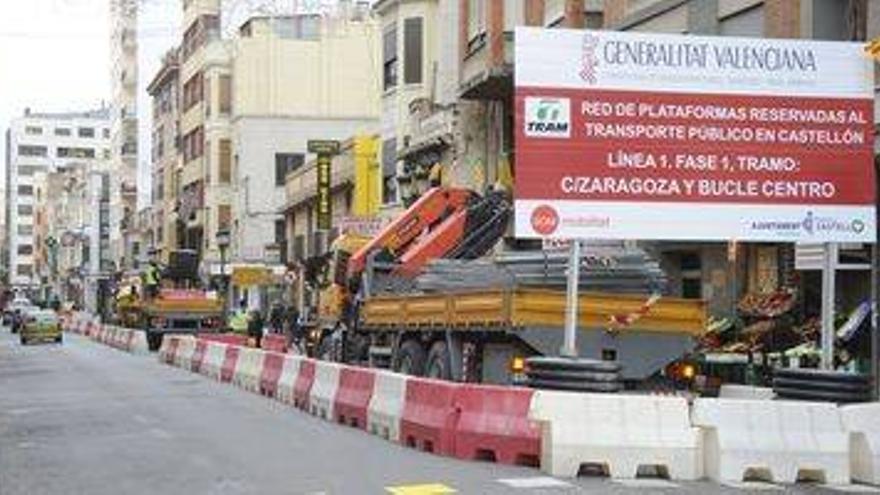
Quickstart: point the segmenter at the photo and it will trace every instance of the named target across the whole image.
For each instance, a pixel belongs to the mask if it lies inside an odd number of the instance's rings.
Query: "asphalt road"
[[[447,493],[474,494],[689,493],[743,493],[737,489],[705,483],[672,483],[656,479],[624,483],[592,478],[561,480],[545,477],[537,470],[461,461],[420,453],[379,439],[359,431],[324,422],[269,399],[159,363],[154,356],[133,356],[92,342],[75,335],[67,335],[64,345],[22,346],[5,329],[0,331],[0,495],[103,494],[322,494],[345,495],[378,494],[423,495]],[[834,493],[838,491],[814,486],[783,487],[757,484],[748,487],[761,493]],[[861,486],[846,490],[866,491]]]

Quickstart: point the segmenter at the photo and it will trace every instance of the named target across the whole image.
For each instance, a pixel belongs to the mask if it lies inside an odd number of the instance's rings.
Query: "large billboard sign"
[[[873,66],[858,43],[667,35],[558,29],[518,28],[515,37],[516,171],[515,204],[517,237],[635,239],[841,242],[873,242],[875,238],[875,182],[873,168]]]

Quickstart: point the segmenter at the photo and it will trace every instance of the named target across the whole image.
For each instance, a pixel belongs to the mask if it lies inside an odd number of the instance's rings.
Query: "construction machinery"
[[[198,254],[193,250],[178,250],[170,253],[168,265],[159,271],[160,276],[158,292],[151,294],[149,288],[144,286],[140,277],[131,277],[119,285],[116,296],[116,320],[120,325],[145,329],[149,348],[154,351],[160,347],[164,334],[189,334],[219,332],[224,328],[224,304],[220,297],[199,287],[198,268]]]
[[[549,258],[537,264],[545,273],[520,273],[505,279],[476,273],[480,266],[496,270],[502,257],[508,265],[522,266],[523,258],[514,250],[482,260],[497,244],[506,231],[511,212],[506,196],[498,191],[482,196],[467,190],[432,188],[373,238],[340,238],[331,245],[322,277],[318,277],[317,318],[307,334],[314,354],[321,358],[392,369],[409,374],[453,380],[512,384],[522,374],[525,357],[557,354],[562,344],[566,297],[564,287],[555,286],[549,271],[566,269]],[[621,378],[631,383],[642,381],[668,369],[694,348],[694,338],[705,329],[706,311],[703,301],[662,297],[650,291],[627,294],[604,292],[610,285],[597,285],[601,291],[581,293],[578,346],[580,356],[621,363]],[[461,274],[471,273],[471,283],[430,288],[423,283],[439,260],[454,260]],[[600,266],[585,276],[610,279],[630,272],[622,269],[612,273]],[[456,281],[457,275],[446,273],[439,279]],[[639,285],[626,286],[641,290]]]

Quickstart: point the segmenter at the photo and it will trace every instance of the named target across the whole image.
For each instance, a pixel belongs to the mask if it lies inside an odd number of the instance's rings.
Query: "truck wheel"
[[[445,341],[437,341],[431,347],[427,360],[427,367],[425,376],[429,378],[444,380],[452,380],[452,375],[450,365],[450,360],[449,349]]]
[[[424,376],[426,358],[424,349],[420,343],[416,340],[411,339],[402,343],[399,348],[397,358],[395,361],[395,370],[403,374],[414,376]]]
[[[162,341],[162,334],[154,333],[149,333],[148,331],[147,335],[148,349],[152,352],[158,351],[161,345]]]

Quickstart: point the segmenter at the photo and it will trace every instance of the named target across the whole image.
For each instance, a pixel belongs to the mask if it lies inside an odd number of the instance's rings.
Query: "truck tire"
[[[527,360],[527,367],[534,370],[575,371],[604,372],[617,373],[621,370],[621,366],[618,362],[603,361],[592,359],[556,357],[532,357]]]
[[[154,352],[158,351],[161,346],[162,340],[162,334],[158,333],[147,332],[147,336],[148,346],[149,351]]]
[[[529,376],[539,380],[552,380],[592,382],[615,382],[620,380],[619,373],[607,372],[583,371],[557,370],[544,370],[536,369],[528,371]]]
[[[867,375],[837,371],[796,368],[791,369],[778,369],[774,370],[774,377],[801,380],[807,380],[812,382],[839,383],[858,383],[869,384],[869,378]]]
[[[777,399],[799,400],[841,403],[850,403],[869,402],[871,399],[870,391],[866,392],[858,392],[842,390],[838,391],[818,390],[812,390],[774,386],[774,391],[777,395]]]
[[[423,376],[425,371],[426,357],[425,351],[421,343],[414,339],[410,339],[403,342],[398,349],[394,367],[395,371],[412,376]]]
[[[551,380],[529,379],[528,385],[530,388],[583,392],[612,393],[623,391],[624,387],[620,381],[604,382],[587,382],[575,380],[568,381],[555,379]]]
[[[431,347],[427,360],[427,366],[425,372],[425,376],[429,378],[444,380],[452,380],[452,371],[450,368],[450,355],[448,345],[443,341],[437,341]]]

